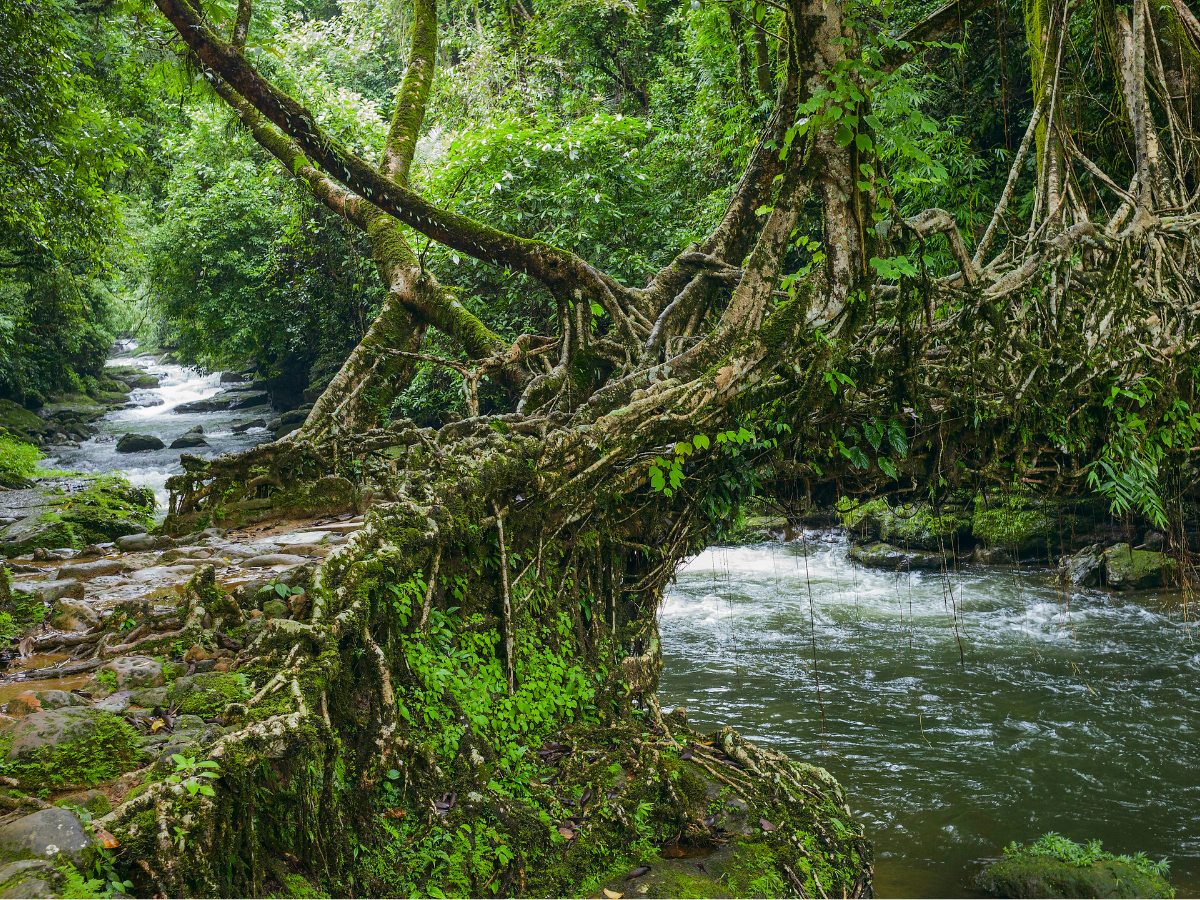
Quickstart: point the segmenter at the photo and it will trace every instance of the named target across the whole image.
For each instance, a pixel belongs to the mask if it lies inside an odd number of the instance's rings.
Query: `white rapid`
[[[165,484],[168,476],[181,472],[179,458],[182,452],[209,458],[226,453],[248,449],[271,438],[266,429],[260,426],[238,434],[231,430],[234,425],[260,419],[269,419],[275,414],[266,406],[230,411],[182,414],[174,411],[179,405],[213,396],[221,390],[219,373],[205,374],[177,365],[159,363],[149,356],[121,356],[109,360],[109,366],[135,366],[159,377],[159,387],[134,390],[129,398],[139,406],[113,411],[94,423],[100,432],[76,448],[56,448],[43,466],[87,473],[119,472],[126,475],[134,485],[152,487],[159,504],[159,515],[165,515],[167,498]],[[116,439],[128,432],[155,435],[167,445],[163,450],[121,454],[116,451]],[[171,442],[198,425],[203,426],[208,446],[182,450],[169,450]]]

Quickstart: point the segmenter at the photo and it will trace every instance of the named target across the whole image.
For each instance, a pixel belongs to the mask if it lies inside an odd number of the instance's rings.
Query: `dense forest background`
[[[249,367],[303,387],[326,384],[369,327],[384,297],[365,234],[323,207],[257,144],[199,74],[177,55],[170,26],[146,4],[97,0],[3,0],[0,25],[8,49],[0,60],[0,178],[6,202],[0,215],[0,394],[34,409],[56,391],[88,389],[116,335],[174,350],[177,360],[206,368]],[[742,2],[470,0],[441,7],[439,66],[413,171],[413,185],[434,201],[514,233],[545,239],[577,253],[628,284],[638,283],[716,225],[773,104],[773,74],[779,66],[780,9]],[[1003,0],[961,23],[956,39],[932,46],[875,90],[876,140],[889,177],[888,193],[907,215],[935,205],[954,210],[971,245],[985,229],[1028,120],[1031,86],[1024,8]],[[319,113],[322,126],[371,159],[377,153],[403,72],[410,7],[394,0],[284,1],[256,5],[250,58],[271,78]],[[550,331],[555,305],[547,291],[528,276],[487,266],[407,232],[424,265],[503,339]],[[459,377],[426,363],[395,403],[393,412],[427,422],[464,407]],[[934,5],[902,0],[858,6],[861,30],[881,46]],[[1070,66],[1099,94],[1112,89],[1096,30],[1077,15]],[[821,254],[819,205],[812,207],[788,262],[802,271]],[[1036,162],[1031,154],[1010,210],[1014,220],[1028,219]],[[1115,144],[1089,151],[1119,176],[1126,151],[1114,126]],[[455,356],[461,349],[431,331],[426,352]],[[928,262],[936,271],[954,271],[950,255],[930,247]],[[218,2],[208,11],[231,29],[236,7]],[[1077,123],[1103,147],[1106,122]]]

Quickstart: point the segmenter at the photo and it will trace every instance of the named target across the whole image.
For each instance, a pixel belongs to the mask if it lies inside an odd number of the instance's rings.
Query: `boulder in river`
[[[1065,557],[1060,564],[1059,580],[1063,585],[1074,586],[1094,587],[1100,584],[1104,574],[1104,565],[1105,561],[1103,547],[1099,544],[1094,544],[1069,557]]]
[[[52,627],[64,632],[86,630],[100,621],[100,613],[87,604],[78,600],[60,599],[54,605],[50,623]]]
[[[85,582],[98,577],[119,574],[128,567],[126,563],[118,559],[101,559],[90,562],[64,565],[58,571],[58,578]]]
[[[183,449],[208,446],[207,442],[204,437],[204,432],[203,427],[198,425],[180,437],[174,440],[170,445],[170,449]]]
[[[235,433],[241,434],[253,428],[266,428],[267,424],[266,420],[262,418],[256,418],[248,422],[232,426],[231,430]]]
[[[1102,850],[1098,841],[1080,845],[1051,832],[1026,848],[1013,844],[1006,848],[1004,858],[987,867],[976,879],[978,885],[993,896],[1011,898],[1154,898],[1174,897],[1174,893],[1163,875],[1164,866],[1153,862],[1144,856],[1115,856]]]
[[[112,672],[116,677],[118,690],[126,690],[159,687],[165,684],[165,677],[162,663],[152,658],[141,656],[125,656],[113,659],[100,669],[101,672]]]
[[[877,542],[863,546],[852,546],[847,556],[864,567],[909,570],[938,570],[952,565],[954,556],[944,556],[939,552],[900,548],[886,543]]]
[[[1174,562],[1163,553],[1143,550],[1135,550],[1127,543],[1119,543],[1104,551],[1105,580],[1108,586],[1115,590],[1138,590],[1164,586],[1164,574],[1172,568]]]
[[[117,453],[129,453],[163,449],[165,445],[160,439],[152,435],[126,433],[117,442]]]
[[[262,406],[270,403],[270,395],[265,391],[234,391],[222,392],[212,397],[178,405],[174,408],[174,412],[183,414],[212,412]]]
[[[170,537],[161,535],[153,536],[144,532],[136,534],[128,535],[117,538],[116,545],[122,552],[143,552],[156,549],[174,547],[174,541]]]
[[[72,579],[65,579],[47,582],[22,582],[13,584],[13,588],[38,595],[43,603],[52,604],[64,598],[69,598],[73,600],[84,600],[84,585]]]

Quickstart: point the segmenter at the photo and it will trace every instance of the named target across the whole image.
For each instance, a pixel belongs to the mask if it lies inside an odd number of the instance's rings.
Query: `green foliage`
[[[141,758],[140,742],[137,735],[129,725],[115,715],[104,713],[99,716],[94,729],[87,734],[38,751],[31,755],[0,762],[0,773],[37,786],[44,794],[70,786],[91,787],[136,767]]]
[[[1048,832],[1030,845],[1020,845],[1014,841],[1003,850],[1007,857],[1035,856],[1048,856],[1079,867],[1091,866],[1098,862],[1113,861],[1127,864],[1143,875],[1168,876],[1170,869],[1169,860],[1152,861],[1142,851],[1132,855],[1115,855],[1103,850],[1100,840],[1091,840],[1082,846],[1055,832]]]
[[[195,757],[185,757],[180,754],[171,754],[175,766],[174,771],[165,779],[170,783],[183,785],[189,795],[215,796],[215,791],[206,781],[220,777],[220,769],[218,764],[209,760],[196,761]]]
[[[1160,474],[1164,462],[1176,451],[1188,453],[1200,428],[1200,420],[1184,400],[1177,398],[1156,417],[1155,389],[1161,387],[1156,380],[1140,379],[1129,388],[1114,384],[1103,406],[1112,412],[1110,436],[1099,457],[1088,468],[1088,486],[1109,498],[1113,514],[1125,515],[1132,511],[1141,512],[1160,529],[1168,527],[1169,519],[1161,493]]]
[[[111,670],[102,670],[95,674],[94,679],[100,686],[111,692],[116,690],[118,686],[118,679],[116,673]]]
[[[36,473],[41,455],[37,448],[17,440],[6,434],[0,432],[0,483],[17,483],[31,477]]]

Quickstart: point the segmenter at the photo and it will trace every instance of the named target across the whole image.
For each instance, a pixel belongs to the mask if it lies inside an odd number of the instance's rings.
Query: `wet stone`
[[[14,589],[36,594],[40,597],[43,603],[54,603],[63,598],[68,598],[78,601],[83,601],[85,590],[83,585],[74,579],[63,579],[47,582],[22,582],[13,584]]]
[[[57,897],[64,877],[52,863],[47,860],[37,859],[22,859],[0,867],[0,898],[46,898]]]
[[[58,572],[59,579],[72,579],[78,581],[85,582],[97,577],[120,574],[128,566],[123,561],[114,559],[102,559],[91,562],[74,564],[62,566]]]
[[[118,453],[127,453],[158,450],[163,449],[165,445],[162,440],[152,435],[126,433],[118,440],[116,449]]]
[[[272,553],[246,559],[239,564],[244,568],[261,567],[272,567],[280,565],[289,566],[299,565],[308,561],[305,557],[291,554],[276,554]]]
[[[50,622],[51,626],[61,631],[80,631],[90,628],[100,621],[100,613],[84,602],[77,600],[60,599],[54,605]]]
[[[55,860],[60,854],[77,865],[82,864],[82,853],[94,843],[76,816],[67,810],[57,807],[51,807],[21,818],[0,828],[0,851],[11,856],[32,856],[37,859]]]
[[[161,662],[144,656],[126,656],[113,659],[99,670],[116,673],[119,689],[129,689],[163,686],[166,681]]]

